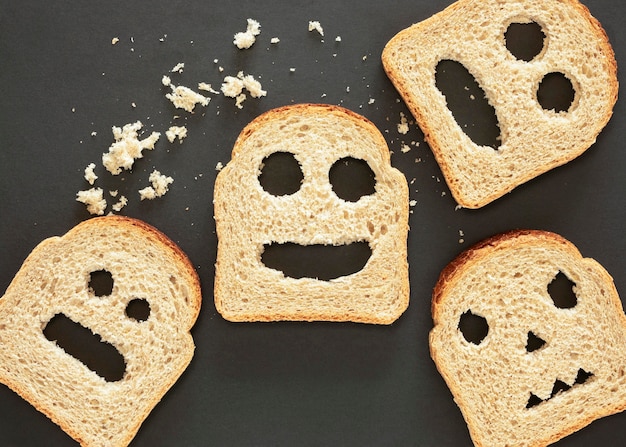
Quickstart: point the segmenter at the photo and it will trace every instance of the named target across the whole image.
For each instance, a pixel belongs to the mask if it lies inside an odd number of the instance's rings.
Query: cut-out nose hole
[[[346,157],[335,162],[332,166],[329,172],[329,180],[336,195],[340,198],[347,201],[354,202],[358,201],[361,197],[375,193],[375,188],[376,182],[375,175],[365,160],[357,159],[350,157]]]
[[[499,124],[495,110],[486,98],[484,92],[474,77],[461,63],[451,60],[442,60],[437,64],[435,78],[436,86],[446,98],[447,105],[459,125],[471,140],[477,145],[488,146],[497,149],[501,146]]]
[[[112,275],[109,271],[105,270],[98,270],[90,273],[90,278],[88,287],[91,292],[98,297],[107,296],[112,293],[114,283]]]
[[[127,306],[125,312],[128,317],[140,322],[145,321],[149,318],[150,314],[150,306],[148,301],[144,299],[137,298],[130,301]]]
[[[259,181],[263,189],[270,194],[277,196],[291,195],[299,190],[304,177],[299,163],[293,154],[288,152],[275,152],[264,158],[261,168],[261,172],[259,176]]]
[[[542,52],[544,46],[544,42],[546,37],[540,25],[534,22],[528,23],[511,23],[505,33],[505,39],[506,47],[513,56],[520,60],[529,62]]]
[[[573,289],[575,285],[566,275],[561,272],[560,271],[549,285],[548,283],[548,292],[554,304],[557,308],[566,309],[575,307],[577,303],[577,298]]]
[[[545,345],[546,343],[544,340],[534,334],[534,333],[530,331],[528,332],[526,348],[527,352],[533,352],[539,349]]]
[[[295,278],[313,278],[326,281],[358,272],[363,269],[370,257],[372,252],[368,242],[354,242],[346,245],[301,245],[293,243],[273,244],[266,244],[261,259],[266,267],[281,271],[288,277]]]
[[[545,75],[538,87],[537,94],[537,100],[544,110],[553,110],[556,112],[568,111],[573,103],[575,95],[575,91],[571,81],[567,76],[562,73],[556,72],[552,72]]]
[[[113,345],[103,341],[100,336],[95,334],[90,330],[61,313],[54,316],[47,324],[43,331],[44,336],[49,340],[54,342],[68,354],[81,362],[88,368],[109,382],[115,382],[121,380],[125,374],[126,365],[123,357]]]
[[[486,318],[475,314],[469,310],[461,315],[459,322],[458,328],[468,342],[479,345],[488,334],[489,328]]]

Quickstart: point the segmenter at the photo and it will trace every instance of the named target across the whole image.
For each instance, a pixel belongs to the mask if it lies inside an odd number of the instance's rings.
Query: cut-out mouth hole
[[[44,335],[49,341],[54,342],[68,354],[75,358],[108,382],[115,382],[121,380],[125,373],[126,366],[124,358],[114,346],[109,343],[102,341],[101,337],[61,313],[54,316],[47,324],[43,331]]]
[[[445,97],[447,105],[459,126],[474,143],[481,146],[487,146],[497,149],[501,146],[499,124],[495,110],[485,97],[485,93],[471,73],[461,63],[451,60],[441,60],[436,67],[435,82],[436,86]]]
[[[544,400],[540,398],[533,393],[531,393],[527,403],[526,408],[531,408],[548,401],[558,394],[569,390],[576,386],[581,385],[587,382],[589,378],[593,377],[593,374],[584,370],[585,369],[580,368],[573,384],[569,385],[561,380],[555,380],[553,388],[550,397]]]
[[[358,272],[363,269],[372,254],[372,250],[367,242],[361,241],[343,245],[309,245],[305,246],[294,243],[272,244],[265,244],[261,260],[266,267],[281,271],[288,277],[295,278],[313,278],[327,281]]]

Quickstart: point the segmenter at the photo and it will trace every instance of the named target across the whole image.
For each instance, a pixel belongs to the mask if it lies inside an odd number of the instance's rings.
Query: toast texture
[[[429,338],[431,355],[462,413],[475,446],[546,446],[584,427],[596,419],[623,411],[626,407],[626,317],[612,278],[602,266],[593,259],[583,257],[573,244],[557,234],[535,230],[519,230],[492,237],[462,253],[443,270],[434,289],[432,303],[433,327]],[[481,340],[468,339],[462,328],[463,316],[469,313],[486,321],[487,329]],[[566,305],[557,299],[551,285],[560,274],[568,280],[569,293],[576,297]]]
[[[617,68],[614,54],[605,31],[585,6],[575,0],[459,0],[437,14],[398,33],[386,45],[382,53],[382,61],[385,71],[414,116],[434,154],[454,198],[464,208],[479,208],[499,198],[519,185],[577,157],[590,147],[611,117],[618,91]],[[462,64],[476,80],[496,114],[500,130],[500,147],[496,149],[474,143],[456,121],[435,81],[436,67],[442,60],[451,60]],[[530,61],[518,59],[506,47],[505,33],[511,23],[533,23],[539,24],[545,37],[543,49]],[[570,81],[575,93],[568,111],[545,110],[537,99],[538,88],[545,76],[552,73],[563,75]]]
[[[352,111],[332,105],[299,104],[274,109],[258,117],[243,129],[234,146],[231,160],[217,176],[214,195],[214,205],[218,244],[214,293],[216,308],[225,319],[232,321],[346,321],[382,324],[389,324],[396,320],[408,306],[409,294],[407,251],[408,219],[408,184],[403,174],[391,166],[389,149],[382,135],[370,121]],[[345,246],[357,242],[368,242],[372,254],[360,271],[325,280],[309,277],[290,277],[280,270],[267,267],[262,260],[265,247],[274,244]],[[375,191],[352,201],[339,198],[329,180],[329,171],[336,162],[347,157],[365,161],[375,176]],[[259,178],[265,158],[276,152],[287,152],[295,156],[302,173],[302,180],[298,190],[292,194],[272,195],[260,183]]]
[[[57,424],[83,446],[98,447],[127,446],[134,437],[145,418],[187,367],[195,350],[190,330],[196,320],[201,304],[200,284],[195,270],[184,253],[160,231],[139,220],[117,216],[106,216],[84,221],[62,236],[43,240],[28,256],[0,300],[0,380]],[[60,314],[88,329],[112,346],[124,357],[125,370],[121,380],[107,381],[43,334],[51,319]],[[108,271],[113,279],[111,291],[98,295],[90,285],[92,272]],[[149,315],[138,320],[127,315],[129,302],[136,299],[149,303]]]

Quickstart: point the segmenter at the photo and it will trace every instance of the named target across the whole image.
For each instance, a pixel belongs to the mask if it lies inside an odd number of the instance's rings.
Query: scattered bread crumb
[[[147,199],[151,200],[157,197],[160,197],[167,193],[169,189],[169,185],[174,181],[172,177],[162,175],[159,171],[155,169],[149,176],[149,180],[153,185],[142,189],[139,192],[141,200]]]
[[[113,175],[117,175],[121,172],[122,168],[127,170],[131,169],[135,159],[142,158],[142,150],[146,149],[151,150],[153,149],[160,136],[160,132],[152,132],[150,136],[142,140],[138,140],[138,132],[143,126],[141,122],[137,122],[125,125],[121,128],[113,126],[112,130],[115,141],[109,148],[109,152],[102,155],[102,162],[106,169]]]
[[[417,202],[416,200],[411,200],[409,203],[410,206],[412,207],[416,206]]]
[[[280,42],[280,39],[277,37],[273,37],[272,39],[271,37],[270,43],[272,44],[276,44]]]
[[[335,39],[336,42],[341,42],[342,40],[341,36],[337,36]]]
[[[201,90],[209,92],[215,94],[219,94],[220,92],[212,88],[212,85],[204,82],[200,82],[198,85],[198,89]]]
[[[171,126],[166,132],[166,136],[169,142],[173,143],[176,138],[178,137],[180,143],[182,143],[183,139],[187,136],[187,128],[184,126]]]
[[[116,190],[110,190],[109,192],[110,196],[115,197],[118,195],[118,191]]]
[[[172,74],[173,73],[175,72],[182,73],[185,65],[183,62],[180,62],[171,69]]]
[[[119,42],[119,38],[118,37],[114,37],[113,39],[112,37],[111,44],[114,45]]]
[[[319,21],[309,21],[308,26],[308,31],[310,32],[315,30],[316,31],[323,37],[324,36],[324,32],[322,27]]]
[[[260,29],[261,25],[258,21],[248,18],[247,21],[247,28],[245,32],[239,32],[234,35],[234,39],[233,43],[240,49],[248,49],[254,44],[256,40],[256,36],[260,34]]]
[[[128,204],[128,200],[125,196],[121,195],[119,201],[113,205],[112,206],[113,211],[120,212],[122,208]]]
[[[103,197],[103,192],[102,188],[91,188],[91,189],[78,192],[76,200],[83,203],[87,206],[87,211],[91,214],[99,215],[103,215],[107,205],[106,201]]]
[[[88,181],[90,185],[93,185],[95,181],[98,177],[94,172],[95,167],[95,163],[91,163],[85,168],[84,173],[84,177],[86,181]]]
[[[401,151],[402,153],[406,153],[410,151],[411,150],[410,146],[406,145],[408,144],[403,144],[401,147]]]
[[[218,162],[216,165],[215,169],[216,171],[220,171],[222,170],[224,166],[223,166],[222,162]]]
[[[197,104],[204,106],[209,104],[210,99],[200,94],[185,86],[176,86],[172,84],[171,80],[168,76],[164,75],[162,79],[162,84],[167,87],[171,87],[171,93],[165,94],[166,98],[170,100],[175,107],[183,109],[191,113]]]
[[[243,101],[245,101],[246,97],[245,93],[243,93],[244,87],[254,99],[255,98],[266,96],[267,92],[263,90],[260,82],[251,75],[245,75],[241,70],[236,77],[232,76],[226,76],[222,85],[221,88],[222,93],[227,97],[231,97],[236,99],[236,105],[239,109],[243,109]]]
[[[404,135],[408,133],[409,129],[408,122],[406,117],[403,112],[400,112],[400,118],[401,120],[397,127],[399,133]]]

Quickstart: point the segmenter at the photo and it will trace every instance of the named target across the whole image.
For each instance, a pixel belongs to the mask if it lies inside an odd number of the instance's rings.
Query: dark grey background
[[[83,178],[83,168],[95,161],[103,190],[117,189],[131,201],[121,213],[150,222],[178,243],[196,266],[202,282],[205,300],[193,334],[197,349],[192,364],[145,421],[132,446],[261,446],[324,445],[471,446],[463,418],[430,358],[427,337],[432,324],[429,305],[432,288],[442,268],[464,248],[494,233],[520,227],[556,231],[576,244],[584,255],[595,258],[614,276],[618,290],[625,291],[624,185],[626,178],[626,109],[619,99],[613,117],[592,148],[576,160],[537,178],[481,210],[457,210],[421,132],[414,124],[406,136],[396,132],[401,113],[409,114],[382,70],[380,56],[383,46],[398,31],[443,9],[452,1],[286,1],[258,2],[110,1],[104,2],[5,0],[0,1],[0,290],[2,294],[30,251],[46,237],[62,234],[90,215],[75,199],[76,192],[89,187]],[[212,292],[216,244],[212,214],[212,190],[217,162],[227,163],[236,136],[250,120],[272,107],[301,102],[322,102],[342,105],[366,116],[382,130],[393,153],[392,162],[412,183],[409,246],[411,302],[405,314],[390,327],[320,323],[234,324],[224,321],[214,310]],[[183,74],[170,74],[174,83],[194,87],[201,81],[218,88],[224,77],[242,70],[260,79],[268,97],[247,100],[243,110],[235,109],[233,100],[219,96],[192,115],[174,108],[165,97],[160,78],[179,62],[186,63]],[[76,444],[48,419],[4,386],[0,386],[0,446],[71,446]],[[164,132],[171,123],[186,123],[190,136],[180,145],[167,143],[164,134],[154,150],[135,163],[134,170],[113,178],[98,162],[113,141],[111,126],[120,126],[141,119],[146,129]],[[626,413],[602,419],[557,443],[562,446],[623,445],[626,434]],[[605,28],[620,62],[626,60],[625,3],[612,0],[590,0],[586,3]],[[159,200],[139,202],[138,193],[154,168],[175,178],[169,193]],[[247,17],[262,24],[262,31],[253,48],[241,52],[232,43],[232,34],[245,29]],[[308,20],[320,20],[326,34],[324,38],[307,30]],[[401,153],[402,143],[421,142],[408,153]],[[282,39],[278,45],[269,44],[272,36]]]

